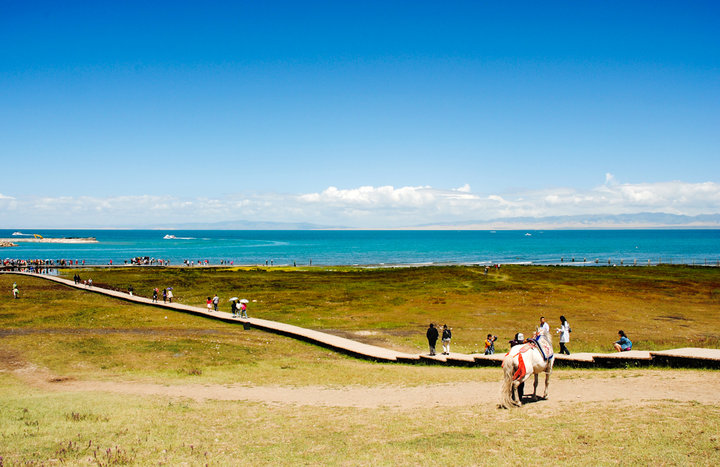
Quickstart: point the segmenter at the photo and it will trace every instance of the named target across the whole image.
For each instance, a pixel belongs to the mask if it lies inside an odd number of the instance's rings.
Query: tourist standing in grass
[[[559,341],[560,345],[560,353],[562,354],[571,355],[565,344],[569,343],[569,338],[570,328],[569,324],[564,316],[560,316],[561,326],[556,332],[560,333],[560,337]]]
[[[450,343],[452,336],[451,329],[448,328],[446,324],[443,326],[442,341],[443,351],[443,355],[449,355],[450,353]]]
[[[484,354],[487,355],[493,355],[495,351],[494,344],[497,339],[497,336],[493,336],[492,334],[488,334],[485,343],[485,347]]]
[[[614,343],[615,350],[619,352],[632,350],[632,343],[627,337],[623,330],[619,330],[618,333],[620,339]]]
[[[430,355],[432,356],[436,355],[436,349],[435,351],[436,342],[438,338],[439,334],[433,323],[430,323],[429,327],[426,333],[427,340],[429,345]]]
[[[19,299],[19,290],[16,282],[14,282],[12,287],[12,291],[14,299]]]

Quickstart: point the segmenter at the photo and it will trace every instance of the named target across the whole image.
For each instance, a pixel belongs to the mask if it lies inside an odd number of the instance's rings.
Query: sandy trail
[[[89,381],[55,378],[46,371],[30,366],[12,372],[33,386],[47,390],[88,392],[97,391],[125,394],[161,396],[202,401],[209,400],[244,401],[283,405],[370,408],[388,408],[402,410],[438,406],[469,406],[479,404],[492,404],[497,402],[500,388],[500,372],[497,382],[459,382],[406,387],[402,386],[350,386],[338,388],[319,386],[292,387],[275,385],[252,386],[229,384],[184,384],[172,385],[127,381],[121,382]],[[608,374],[557,378],[551,379],[548,400],[542,403],[552,406],[570,402],[603,402],[614,401],[639,402],[657,400],[692,401],[709,404],[720,404],[720,392],[711,389],[720,385],[720,372],[668,371],[625,371]],[[537,392],[541,392],[544,384],[542,377]],[[532,383],[525,385],[532,391]]]

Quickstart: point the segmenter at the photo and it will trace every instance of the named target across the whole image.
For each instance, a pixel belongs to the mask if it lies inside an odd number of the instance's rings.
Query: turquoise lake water
[[[32,230],[23,233],[42,235],[46,237],[97,237],[98,244],[54,244],[20,243],[18,247],[0,249],[1,258],[34,259],[70,259],[85,260],[86,264],[121,264],[132,257],[145,256],[170,260],[175,266],[186,260],[207,260],[212,264],[219,264],[221,260],[232,261],[236,264],[263,264],[267,261],[277,265],[309,265],[352,265],[461,264],[523,263],[542,264],[596,264],[640,264],[655,263],[716,264],[720,261],[720,230],[621,230],[423,231],[262,231],[190,230],[186,231],[134,230]],[[0,230],[0,238],[14,238],[11,230]],[[177,239],[163,239],[166,234],[174,235]]]

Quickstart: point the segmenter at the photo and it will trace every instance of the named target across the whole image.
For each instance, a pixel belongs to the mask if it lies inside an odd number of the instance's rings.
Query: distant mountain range
[[[659,213],[642,212],[642,213],[611,215],[582,215],[531,217],[516,217],[496,218],[487,220],[439,222],[393,227],[326,225],[304,222],[282,222],[238,220],[215,222],[186,222],[138,225],[65,227],[31,227],[35,228],[70,229],[138,229],[161,230],[507,230],[542,229],[546,230],[583,229],[720,229],[720,214],[708,214],[693,216]],[[21,230],[15,226],[10,229]]]
[[[485,220],[454,222],[441,222],[395,228],[401,230],[443,230],[448,229],[471,230],[516,229],[599,229],[658,228],[720,228],[720,214],[711,214],[691,216],[662,213],[646,213],[611,215],[588,215],[529,217],[513,217]],[[175,223],[138,227],[162,230],[322,230],[351,230],[363,227],[334,226],[309,223],[277,222],[240,220],[206,223]]]
[[[662,213],[653,213],[645,212],[643,213],[612,215],[585,215],[563,216],[533,217],[512,217],[487,220],[444,223],[436,223],[420,225],[411,228],[428,229],[524,229],[531,228],[554,229],[609,229],[616,228],[620,229],[635,228],[720,228],[720,214],[711,214],[691,216]]]
[[[172,223],[141,227],[154,230],[258,230],[322,230],[342,228],[335,226],[328,226],[310,223],[275,222],[263,221],[233,220],[235,221],[228,221],[205,223],[200,222],[196,223]]]

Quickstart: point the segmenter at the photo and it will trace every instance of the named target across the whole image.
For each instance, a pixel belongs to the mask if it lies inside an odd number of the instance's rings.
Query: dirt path
[[[437,406],[468,406],[478,404],[493,404],[497,402],[500,385],[498,372],[498,382],[467,382],[427,385],[410,387],[392,386],[371,387],[353,386],[334,388],[319,386],[291,387],[271,385],[259,386],[208,384],[191,384],[169,385],[128,381],[123,382],[83,381],[54,378],[46,371],[31,367],[12,370],[16,375],[33,386],[48,390],[89,392],[96,391],[125,394],[162,396],[203,400],[236,400],[285,405],[372,408],[383,407],[400,410]],[[720,404],[720,392],[711,390],[720,384],[720,372],[672,371],[643,371],[622,370],[611,373],[563,376],[551,380],[549,400],[542,403],[553,406],[569,402],[595,402],[624,401],[632,403],[657,400],[694,401],[710,404]],[[540,393],[543,382],[541,378]]]

